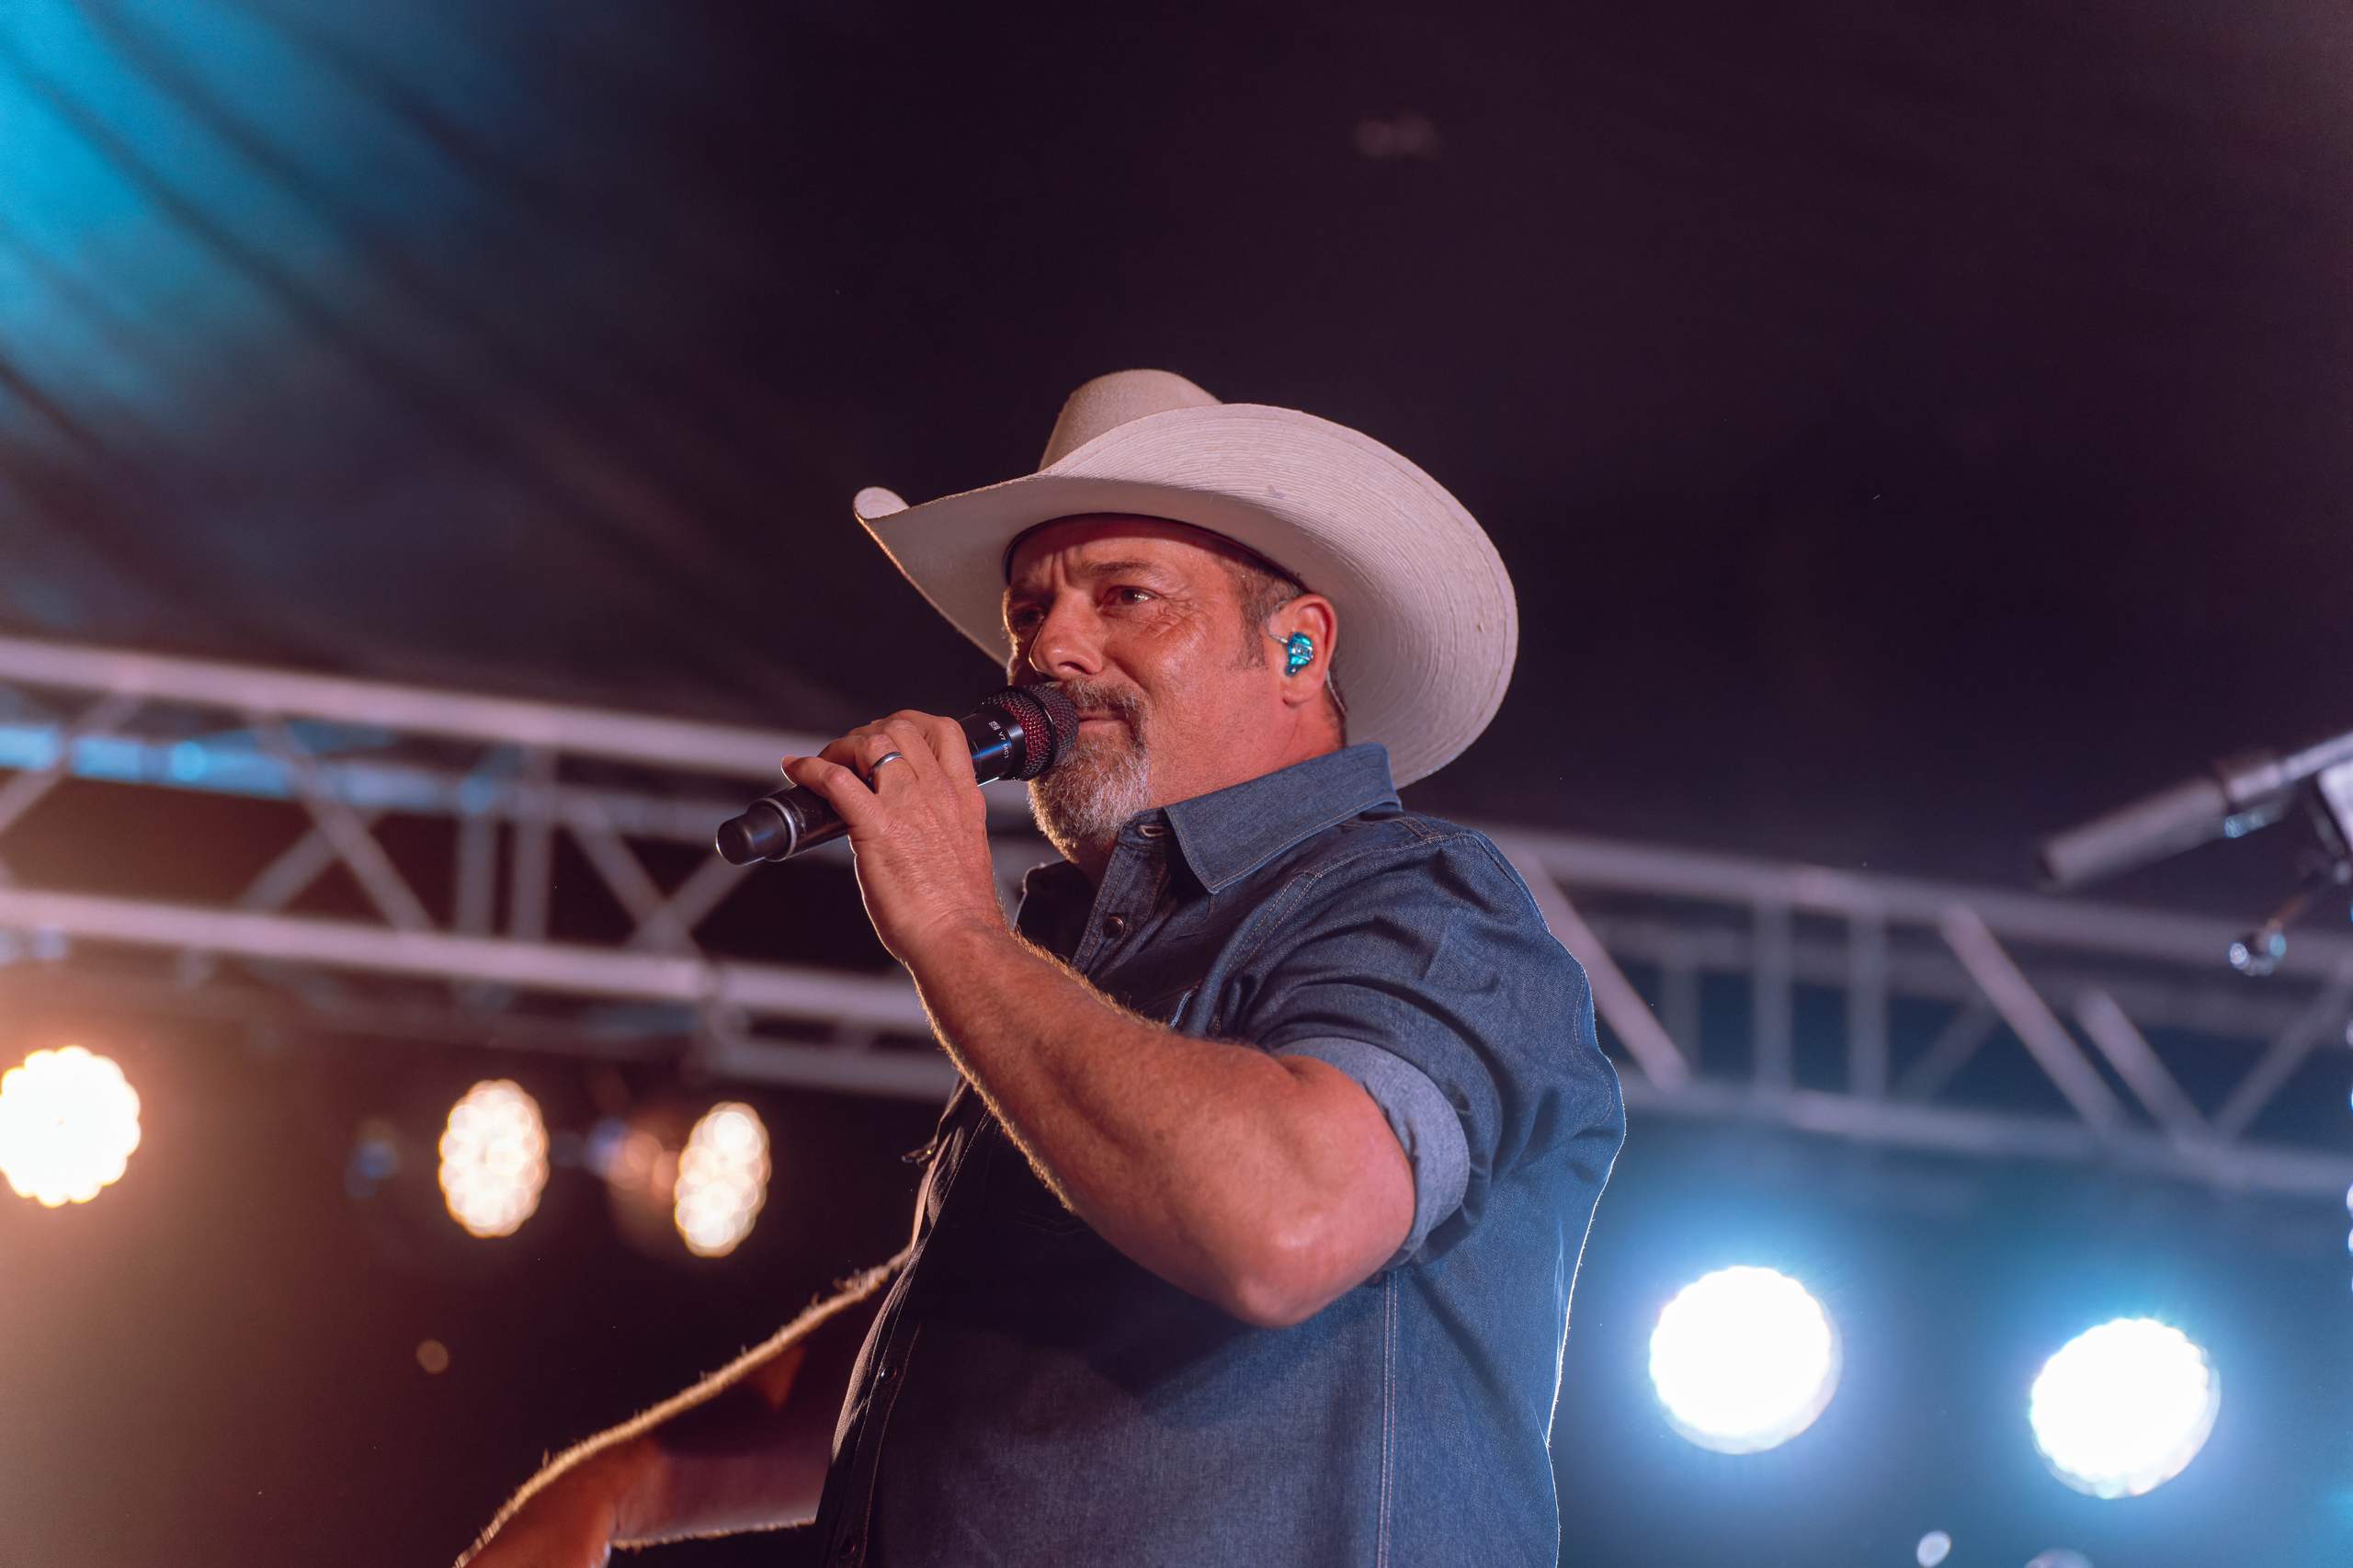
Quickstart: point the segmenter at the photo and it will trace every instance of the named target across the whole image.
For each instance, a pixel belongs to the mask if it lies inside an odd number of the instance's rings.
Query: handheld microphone
[[[1005,688],[960,722],[969,742],[978,782],[1035,778],[1063,759],[1075,738],[1080,722],[1074,704],[1058,687],[1043,685]],[[732,865],[782,861],[849,831],[831,803],[815,791],[790,785],[757,801],[739,815],[721,824],[716,833],[716,850]]]

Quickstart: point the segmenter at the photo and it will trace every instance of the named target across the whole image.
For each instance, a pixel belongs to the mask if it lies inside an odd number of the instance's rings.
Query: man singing
[[[1561,1532],[1548,1448],[1575,1264],[1625,1123],[1580,966],[1550,935],[1523,881],[1483,835],[1402,809],[1396,791],[1468,747],[1500,706],[1517,647],[1511,582],[1479,526],[1438,483],[1384,445],[1308,414],[1218,401],[1167,372],[1127,371],[1087,382],[1065,404],[1039,473],[910,508],[884,490],[859,494],[859,519],[926,597],[1022,684],[1057,683],[1085,719],[1066,760],[1029,786],[1037,823],[1063,858],[1030,871],[1013,929],[1001,913],[968,742],[952,719],[903,710],[784,765],[790,780],[830,800],[848,824],[866,909],[883,945],[907,968],[961,1081],[938,1125],[908,1248],[694,1390],[558,1460],[516,1498],[469,1561],[477,1568],[587,1568],[618,1545],[812,1522],[825,1562],[847,1565],[1553,1565]]]

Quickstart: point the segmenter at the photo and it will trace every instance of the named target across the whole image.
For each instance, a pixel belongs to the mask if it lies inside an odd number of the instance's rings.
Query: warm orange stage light
[[[74,1044],[60,1050],[37,1051],[0,1079],[0,1173],[17,1194],[51,1207],[86,1202],[125,1173],[129,1157],[141,1142],[140,1100],[116,1062]]]
[[[536,1210],[548,1177],[548,1138],[538,1103],[514,1081],[499,1080],[475,1084],[451,1110],[439,1144],[439,1181],[449,1213],[472,1235],[486,1238],[511,1235]]]
[[[723,1256],[733,1249],[749,1233],[765,1199],[770,1169],[767,1133],[754,1108],[738,1102],[724,1102],[715,1107],[698,1121],[680,1157],[674,1194],[674,1221],[691,1252],[703,1256]]]

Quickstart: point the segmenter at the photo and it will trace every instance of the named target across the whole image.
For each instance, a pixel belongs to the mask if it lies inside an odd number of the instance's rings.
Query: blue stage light
[[[1651,1374],[1672,1426],[1692,1443],[1723,1453],[1752,1453],[1773,1448],[1804,1430],[1824,1410],[1836,1389],[1840,1362],[1837,1334],[1824,1308],[1797,1281],[1768,1267],[1738,1267],[1710,1273],[1677,1294],[1665,1308],[1651,1340]]]
[[[2143,1494],[2180,1473],[2202,1447],[2219,1411],[2219,1378],[2205,1352],[2178,1330],[2151,1319],[2132,1317],[2102,1324],[2072,1340],[2047,1362],[2029,1391],[2029,1419],[2038,1447],[2058,1477],[2080,1492],[2110,1499]]]

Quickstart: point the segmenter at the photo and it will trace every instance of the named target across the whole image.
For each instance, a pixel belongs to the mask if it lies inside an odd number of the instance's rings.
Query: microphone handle
[[[717,831],[716,846],[722,857],[735,866],[785,860],[846,835],[849,829],[831,803],[816,791],[789,785],[756,801],[741,814],[722,824]],[[977,781],[983,784],[1004,778],[1017,767],[1022,732],[1000,710],[986,708],[960,721],[972,750]]]

